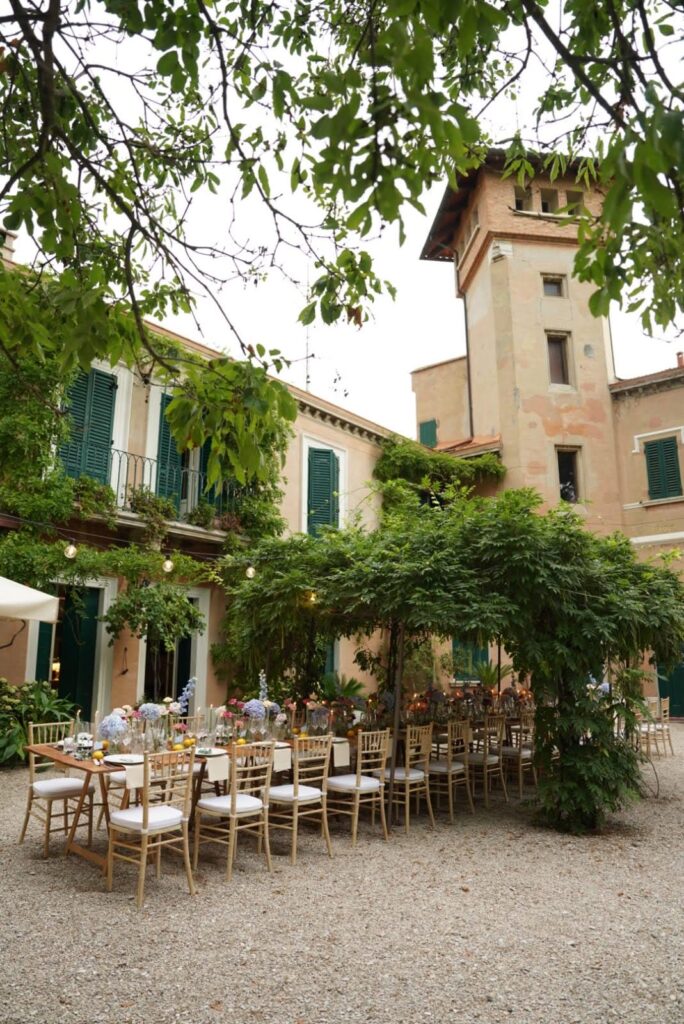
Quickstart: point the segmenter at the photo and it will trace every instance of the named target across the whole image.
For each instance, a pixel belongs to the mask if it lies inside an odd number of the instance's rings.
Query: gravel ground
[[[247,838],[242,846],[232,884],[226,884],[220,855],[201,858],[196,898],[190,899],[179,862],[167,855],[160,883],[148,876],[145,907],[138,913],[133,902],[134,869],[118,865],[113,894],[105,894],[102,878],[89,863],[60,856],[64,843],[56,836],[52,858],[43,862],[38,824],[31,824],[25,845],[17,846],[28,773],[19,769],[0,773],[0,905],[2,912],[0,1015],[1,1024],[224,1024],[299,1024],[469,1022],[532,1024],[584,1024],[595,1021],[629,1024],[681,1024],[684,1019],[683,929],[684,855],[682,812],[684,789],[684,724],[673,727],[676,758],[658,758],[659,798],[645,800],[614,821],[603,836],[578,839],[535,828],[525,804],[496,802],[471,816],[461,804],[453,827],[442,815],[434,832],[418,818],[408,837],[397,831],[387,844],[364,827],[355,851],[343,826],[333,828],[334,860],[327,860],[320,835],[304,831],[297,867],[290,867],[282,838],[275,840],[274,874],[269,876]]]

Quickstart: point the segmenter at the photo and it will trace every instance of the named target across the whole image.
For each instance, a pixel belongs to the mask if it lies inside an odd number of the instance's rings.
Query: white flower
[[[160,716],[168,716],[169,714],[169,705],[165,704],[163,704],[159,706],[160,714]]]
[[[169,705],[173,702],[173,698],[171,697],[165,697],[162,702],[163,703]]]
[[[133,711],[133,707],[129,704],[125,704],[122,706],[122,710],[126,716],[130,715]]]
[[[168,712],[173,715],[181,715],[181,704],[177,701],[172,701],[168,706]]]
[[[126,717],[126,712],[123,706],[113,708],[111,713],[120,717]]]
[[[262,702],[265,708],[269,708],[273,706],[273,701],[266,699],[262,701]]]

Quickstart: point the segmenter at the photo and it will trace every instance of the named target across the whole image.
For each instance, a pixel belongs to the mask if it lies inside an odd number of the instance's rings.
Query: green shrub
[[[29,722],[37,723],[66,720],[73,716],[75,706],[69,701],[60,697],[48,682],[27,682],[16,686],[8,683],[6,679],[0,678],[0,764],[26,760],[25,746],[28,741],[28,728]]]

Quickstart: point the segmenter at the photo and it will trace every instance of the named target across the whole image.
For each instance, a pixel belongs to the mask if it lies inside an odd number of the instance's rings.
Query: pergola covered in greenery
[[[567,506],[540,515],[540,499],[532,491],[509,491],[494,500],[458,496],[446,507],[406,507],[387,514],[378,530],[350,529],[264,542],[248,553],[256,575],[245,578],[247,556],[225,562],[224,579],[230,597],[227,621],[228,652],[245,679],[264,666],[271,677],[289,673],[301,693],[322,670],[321,652],[334,637],[369,636],[381,628],[388,634],[389,676],[400,690],[404,647],[431,635],[478,640],[500,637],[516,671],[529,674],[537,706],[537,757],[544,770],[540,794],[544,816],[557,825],[579,829],[597,826],[605,809],[615,809],[639,784],[635,754],[613,732],[614,713],[587,691],[588,679],[602,677],[606,664],[625,679],[650,650],[662,664],[677,660],[684,635],[684,586],[665,565],[638,562],[628,539],[620,535],[602,538],[586,531],[577,515]],[[622,712],[628,719],[632,710],[629,695],[621,694]]]

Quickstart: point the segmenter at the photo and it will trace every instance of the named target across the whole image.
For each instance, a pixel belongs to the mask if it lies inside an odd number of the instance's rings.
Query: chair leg
[[[92,846],[93,833],[94,801],[94,795],[90,794],[89,798],[88,817],[88,847]]]
[[[268,812],[265,808],[262,819],[263,833],[263,848],[269,873],[272,873],[272,865],[270,847],[270,842],[268,822]]]
[[[52,817],[52,810],[53,802],[49,799],[46,803],[46,813],[44,839],[43,859],[47,859],[49,856],[49,844],[50,832]]]
[[[453,780],[447,775],[448,781],[448,805],[450,822],[453,823],[454,821],[454,787]]]
[[[106,872],[106,889],[108,892],[112,892],[113,880],[113,866],[114,834],[113,830],[110,827],[108,846]]]
[[[137,907],[141,908],[143,904],[144,894],[145,876],[147,864],[147,858],[148,836],[141,836],[140,860],[136,900]]]
[[[298,804],[295,802],[292,807],[292,835],[291,858],[291,864],[296,865],[297,853],[298,823]]]
[[[198,864],[198,860],[201,825],[201,811],[198,807],[195,813],[193,849],[193,857],[192,861],[193,867],[196,871]]]
[[[667,738],[669,745],[671,753],[674,757],[674,752],[669,725],[668,726],[666,732]]]
[[[354,796],[352,814],[352,847],[356,847],[358,830],[360,803],[360,794],[358,791]]]
[[[410,823],[410,792],[408,782],[405,786],[404,806],[405,820],[405,831],[407,835],[409,833]]]
[[[157,880],[161,880],[161,851],[162,853],[161,842],[157,846],[155,860],[155,876]]]
[[[227,863],[227,871],[226,873],[227,881],[231,881],[236,849],[236,834],[237,822],[235,818],[231,817],[229,820],[229,837]]]
[[[329,831],[327,815],[327,802],[324,796],[322,803],[322,829],[329,857],[332,858],[333,854]]]
[[[489,810],[489,774],[487,770],[486,766],[483,766],[483,781],[484,797],[485,807]]]
[[[425,787],[425,797],[427,805],[429,815],[432,827],[435,828],[435,821],[432,806],[428,782],[427,776],[424,783]],[[420,792],[420,789],[417,790]]]
[[[30,816],[33,799],[33,790],[31,785],[28,792],[27,803],[23,824],[18,842],[22,844],[24,841]]]
[[[502,762],[499,769],[505,800],[508,804],[508,795],[506,783],[503,768]]]
[[[469,770],[467,770],[465,774],[465,785],[467,796],[468,801],[471,813],[474,814],[474,806],[470,776]]]
[[[196,890],[195,888],[192,869],[190,860],[189,835],[189,821],[184,821],[182,825],[183,843],[183,858],[189,890],[191,896],[195,895]]]
[[[381,789],[379,792],[379,802],[381,821],[384,838],[387,841],[389,837],[386,818],[384,802],[384,794]],[[372,805],[374,811],[375,805],[375,799]]]
[[[523,795],[523,763],[522,758],[519,759],[518,772],[519,794],[519,798],[522,799]]]
[[[63,831],[66,836],[68,833],[68,801],[66,797],[63,801]]]

